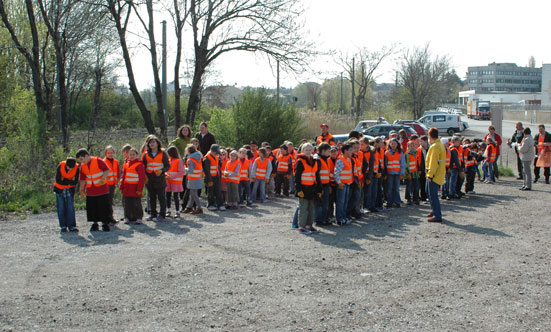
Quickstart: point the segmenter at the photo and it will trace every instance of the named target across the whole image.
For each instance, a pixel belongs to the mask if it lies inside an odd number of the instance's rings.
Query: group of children
[[[77,232],[73,202],[76,187],[80,184],[80,195],[86,198],[87,220],[92,223],[91,231],[97,231],[101,222],[103,231],[109,231],[111,225],[117,222],[113,217],[113,198],[117,185],[121,191],[125,224],[141,224],[143,217],[142,196],[146,187],[148,220],[162,222],[168,217],[180,218],[180,213],[202,214],[201,191],[206,189],[208,210],[237,210],[240,204],[250,206],[257,200],[262,203],[269,197],[288,197],[291,193],[298,197],[299,204],[293,220],[293,228],[298,228],[301,233],[310,234],[317,231],[312,225],[349,224],[353,218],[359,218],[368,211],[372,212],[401,207],[400,184],[405,181],[405,199],[408,205],[417,204],[428,199],[425,189],[425,157],[429,147],[428,137],[413,135],[408,139],[391,132],[390,138],[378,137],[372,140],[352,131],[347,142],[336,144],[322,143],[315,147],[304,140],[298,150],[288,140],[274,150],[266,141],[259,148],[255,141],[238,149],[222,148],[214,143],[204,157],[199,150],[199,141],[194,139],[185,147],[183,159],[175,145],[164,150],[161,141],[150,134],[140,150],[127,145],[121,150],[125,160],[121,164],[114,158],[115,150],[112,146],[105,147],[105,158],[92,156],[84,149],[77,151],[76,158],[69,158],[58,165],[54,187],[56,195],[59,223],[62,232],[70,231]],[[492,164],[495,160],[495,144],[489,139],[485,147],[453,136],[447,149],[446,166],[448,170],[442,192],[443,198],[460,198],[466,172],[465,193],[474,193],[474,180],[479,164],[482,160],[486,182],[494,181]],[[176,210],[171,213],[172,201]]]

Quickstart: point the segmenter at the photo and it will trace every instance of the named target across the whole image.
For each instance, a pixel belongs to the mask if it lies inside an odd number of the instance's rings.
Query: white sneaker
[[[223,205],[219,207],[219,210],[222,211],[226,211],[226,209],[224,205]]]
[[[209,206],[208,209],[210,211],[214,211],[218,209],[214,206]]]
[[[165,216],[171,216],[172,214],[171,215],[171,211],[172,210],[168,209],[165,214]]]

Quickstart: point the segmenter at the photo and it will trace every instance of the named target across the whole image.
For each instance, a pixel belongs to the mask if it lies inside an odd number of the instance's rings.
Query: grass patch
[[[500,166],[498,166],[498,168],[500,176],[510,177],[514,177],[515,175],[515,174],[511,168]]]

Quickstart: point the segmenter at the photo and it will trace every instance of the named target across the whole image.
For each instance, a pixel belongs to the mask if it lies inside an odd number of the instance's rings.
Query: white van
[[[419,119],[418,121],[424,124],[429,129],[433,127],[437,128],[441,132],[446,132],[449,136],[453,136],[455,132],[460,132],[463,130],[463,126],[460,115],[454,114],[442,113],[437,114],[432,114],[426,115]]]

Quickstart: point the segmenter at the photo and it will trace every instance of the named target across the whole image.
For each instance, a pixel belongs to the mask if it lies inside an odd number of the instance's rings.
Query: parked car
[[[396,120],[395,119],[394,124],[401,124],[409,126],[413,128],[419,136],[428,135],[428,128],[423,124],[417,121],[413,120]]]
[[[348,138],[349,135],[347,134],[340,134],[338,135],[333,135],[334,139],[336,144],[340,143],[344,143]],[[366,136],[371,140],[375,138],[369,135],[363,135]]]
[[[389,137],[389,134],[392,130],[397,132],[403,128],[406,132],[408,137],[409,137],[417,132],[411,127],[406,125],[398,124],[383,124],[379,125],[376,125],[364,130],[362,134],[375,137],[378,136],[382,136]]]
[[[464,129],[461,119],[460,115],[452,114],[445,114],[441,113],[439,114],[435,114],[425,115],[417,121],[424,124],[428,128],[434,127],[441,131],[446,132],[449,136],[453,136],[455,132],[460,132]]]
[[[363,120],[359,122],[358,123],[354,129],[356,131],[361,132],[366,129],[372,126],[380,124],[388,124],[388,123],[384,118],[380,117],[379,119],[375,120]]]

